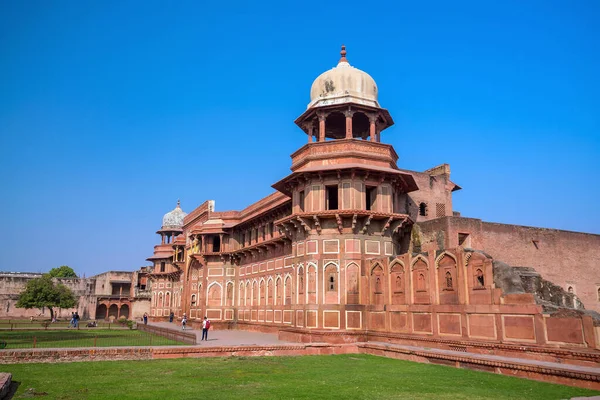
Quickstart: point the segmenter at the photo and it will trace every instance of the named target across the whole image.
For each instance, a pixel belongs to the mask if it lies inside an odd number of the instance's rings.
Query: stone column
[[[370,116],[369,114],[370,128],[370,141],[375,142],[376,140],[376,127],[377,115],[375,114],[371,114]]]
[[[313,139],[314,127],[312,123],[308,126],[308,143],[312,143],[313,141]]]
[[[352,125],[352,119],[354,112],[350,110],[344,112],[344,114],[346,118],[346,133],[345,138],[347,139],[351,139],[353,138]]]
[[[319,135],[318,142],[323,142],[325,141],[326,119],[326,114],[322,113],[318,113],[319,125]]]

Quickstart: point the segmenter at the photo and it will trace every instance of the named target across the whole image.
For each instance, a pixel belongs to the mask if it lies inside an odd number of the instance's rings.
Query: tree
[[[72,308],[77,306],[77,301],[74,295],[70,289],[64,285],[59,283],[55,284],[49,274],[44,274],[42,277],[33,279],[28,282],[25,289],[20,294],[17,302],[16,307],[29,309],[34,308],[38,308],[49,307],[51,318],[54,319],[54,312],[53,308],[57,307],[62,308]]]
[[[65,265],[62,266],[53,268],[49,271],[49,275],[52,277],[57,278],[77,278],[75,271],[71,268]]]

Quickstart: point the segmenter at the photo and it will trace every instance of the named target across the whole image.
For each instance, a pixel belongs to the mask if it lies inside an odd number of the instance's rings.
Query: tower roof
[[[162,221],[162,226],[161,230],[181,230],[183,226],[183,222],[184,218],[187,214],[181,209],[180,205],[180,201],[178,199],[176,208],[169,212],[164,215]]]
[[[307,108],[334,105],[332,104],[354,103],[377,107],[379,107],[377,86],[373,78],[365,72],[350,65],[346,57],[347,52],[344,45],[342,45],[341,56],[337,66],[323,73],[316,78],[312,85],[310,94],[311,100]]]

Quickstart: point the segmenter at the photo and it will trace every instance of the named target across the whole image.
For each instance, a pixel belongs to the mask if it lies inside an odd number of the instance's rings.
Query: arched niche
[[[386,283],[384,271],[380,263],[376,263],[371,269],[370,280],[371,304],[379,305],[383,305],[385,302],[385,287]]]
[[[255,279],[252,283],[252,305],[255,306],[259,305],[259,295],[258,284],[256,280]]]
[[[292,301],[292,281],[291,276],[287,275],[284,280],[284,304],[287,305],[291,305]]]
[[[405,273],[405,269],[404,265],[402,261],[395,259],[390,265],[390,275],[391,297],[392,304],[406,304],[406,299],[407,281]]]
[[[272,277],[267,278],[267,305],[274,305],[274,281]]]
[[[359,266],[355,263],[351,263],[346,266],[346,304],[360,304],[359,287],[360,283],[360,270]]]
[[[443,252],[436,260],[439,303],[442,304],[459,304],[458,289],[459,285],[457,277],[457,261],[454,255],[448,252]]]
[[[229,306],[233,306],[234,304],[234,286],[233,282],[228,282],[226,286],[226,305]]]
[[[266,297],[265,299],[266,293],[265,286],[265,282],[264,278],[261,278],[259,282],[259,305],[265,305]]]
[[[429,283],[429,268],[427,260],[423,256],[419,256],[413,260],[412,267],[412,282],[413,300],[414,304],[429,304],[431,303]]]
[[[250,283],[251,282],[247,281],[245,287],[245,306],[247,307],[251,306],[252,302],[252,296]]]
[[[298,268],[297,273],[297,303],[300,304],[304,304],[305,302],[305,287],[306,285],[304,273],[304,268],[302,265]]]
[[[493,271],[491,259],[489,259],[483,254],[475,252],[465,253],[465,262],[466,266],[465,270],[466,280],[466,285],[469,291],[468,296],[468,304],[492,304]]]
[[[243,282],[241,282],[239,283],[238,296],[238,306],[242,306],[244,304],[242,304],[245,297],[244,296],[244,287],[245,287]]]
[[[307,268],[307,293],[308,299],[307,304],[317,304],[317,269],[314,264],[310,264]]]
[[[325,292],[324,301],[325,304],[339,304],[339,270],[338,266],[334,263],[328,263],[324,268],[324,294]]]
[[[218,282],[214,282],[208,287],[207,300],[207,305],[213,307],[217,307],[222,305],[222,288],[220,284]]]
[[[283,290],[282,284],[282,280],[280,276],[278,276],[275,281],[275,305],[282,305],[283,297],[282,289]]]

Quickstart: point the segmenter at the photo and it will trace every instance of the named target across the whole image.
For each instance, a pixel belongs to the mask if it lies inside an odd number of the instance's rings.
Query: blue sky
[[[270,185],[289,173],[290,154],[305,143],[307,137],[292,123],[307,107],[311,82],[322,72],[337,64],[340,44],[346,44],[350,63],[374,76],[379,88],[381,105],[388,109],[397,123],[382,134],[382,141],[395,145],[401,169],[423,170],[442,163],[451,164],[453,180],[464,188],[454,194],[454,208],[463,215],[488,221],[600,233],[599,186],[595,181],[600,167],[600,4],[596,1],[543,1],[401,2],[272,2],[258,3],[148,2],[0,1],[0,167],[2,171],[0,206],[1,271],[46,271],[63,263],[88,276],[108,270],[132,270],[144,265],[157,241],[162,215],[174,208],[178,197],[187,213],[207,199],[215,199],[217,210],[241,209],[272,192]]]

